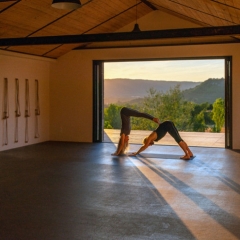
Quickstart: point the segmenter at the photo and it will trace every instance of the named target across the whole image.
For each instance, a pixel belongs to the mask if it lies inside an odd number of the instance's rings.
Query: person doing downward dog
[[[186,142],[180,137],[179,133],[174,124],[172,121],[165,121],[161,123],[158,128],[153,131],[149,136],[144,138],[143,143],[143,145],[138,151],[128,155],[130,156],[134,156],[145,150],[145,149],[154,144],[154,140],[156,142],[163,138],[166,134],[168,132],[175,140],[182,149],[184,151],[185,155],[180,158],[187,161],[193,157],[193,154],[189,148]]]
[[[113,155],[118,156],[116,155],[124,154],[127,148],[128,148],[129,136],[131,129],[130,117],[140,117],[148,119],[153,121],[157,123],[158,124],[160,123],[159,119],[154,117],[151,115],[146,113],[140,112],[131,108],[123,107],[120,112],[122,124],[120,134],[120,136],[116,152],[111,155]]]

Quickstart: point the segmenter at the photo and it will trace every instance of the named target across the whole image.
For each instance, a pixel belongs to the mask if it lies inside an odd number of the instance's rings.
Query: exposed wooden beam
[[[12,46],[35,45],[40,45],[63,44],[83,43],[100,42],[123,41],[146,40],[155,39],[189,38],[196,37],[219,36],[223,36],[240,35],[240,25],[234,25],[232,26],[213,27],[195,28],[178,29],[164,30],[144,31],[138,32],[121,32],[113,33],[91,34],[73,35],[51,36],[39,37],[17,38],[4,38],[0,39],[0,46]]]
[[[141,2],[142,2],[153,10],[158,10],[154,5],[147,0],[141,0]]]
[[[22,0],[12,0],[11,2],[14,2],[8,6],[0,11],[1,14],[3,12],[10,8]],[[9,2],[11,1],[9,0],[5,1],[1,0],[0,1],[1,2]]]

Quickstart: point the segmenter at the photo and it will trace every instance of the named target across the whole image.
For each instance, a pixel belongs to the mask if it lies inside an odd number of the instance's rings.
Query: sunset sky
[[[150,61],[128,62],[108,62],[104,63],[104,79],[119,78],[141,79],[148,80],[158,80],[177,81],[175,80],[184,81],[204,81],[210,78],[224,78],[225,75],[224,70],[224,59],[216,59],[212,60],[208,59],[209,60],[182,60],[160,61]]]

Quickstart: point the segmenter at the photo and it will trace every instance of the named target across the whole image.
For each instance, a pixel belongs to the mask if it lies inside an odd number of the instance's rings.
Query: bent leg
[[[179,134],[179,133],[173,122],[170,121],[169,120],[167,125],[169,134],[172,136],[182,149],[183,150],[185,154],[181,159],[188,160],[192,157],[193,157],[193,154],[186,143],[187,142],[184,142],[180,135]]]
[[[179,133],[173,122],[169,121],[166,121],[167,132],[174,138],[177,143],[180,143],[178,142],[183,141],[179,134]]]
[[[178,143],[180,147],[181,147],[185,154],[185,155],[181,157],[181,159],[186,160],[190,160],[191,157],[193,157],[193,154],[186,143],[187,142],[181,141]]]

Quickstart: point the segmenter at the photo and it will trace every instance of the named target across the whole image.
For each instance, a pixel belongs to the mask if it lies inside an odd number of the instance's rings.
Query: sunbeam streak
[[[164,198],[186,226],[197,239],[226,239],[231,240],[238,239],[239,233],[228,225],[228,223],[223,221],[222,215],[224,215],[224,219],[231,218],[240,223],[240,219],[232,215],[221,208],[201,193],[189,186],[187,182],[184,182],[165,170],[157,167],[149,161],[147,159],[139,157],[140,158],[129,158],[130,160],[137,168],[151,183],[160,194]],[[215,228],[215,232],[211,230]]]

